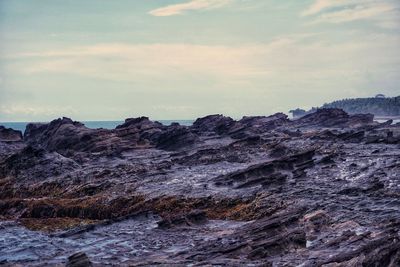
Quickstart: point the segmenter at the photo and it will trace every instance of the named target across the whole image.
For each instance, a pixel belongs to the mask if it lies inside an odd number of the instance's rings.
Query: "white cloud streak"
[[[148,13],[154,16],[168,16],[179,15],[184,13],[188,11],[201,10],[207,10],[220,8],[230,3],[232,1],[230,0],[194,0],[184,3],[171,5],[152,10]]]
[[[100,44],[91,46],[66,48],[62,50],[20,54],[8,56],[8,60],[17,59],[13,65],[14,69],[27,75],[58,73],[63,74],[71,74],[115,81],[145,82],[147,85],[158,86],[174,79],[178,80],[189,77],[212,81],[225,87],[246,86],[260,86],[260,80],[269,81],[275,84],[283,84],[290,76],[295,81],[336,80],[343,75],[349,77],[362,76],[364,71],[383,71],[400,65],[399,61],[396,56],[397,47],[400,42],[399,38],[385,35],[367,37],[357,41],[351,41],[338,44],[332,44],[307,40],[307,36],[295,35],[278,38],[269,43],[237,46],[217,46],[174,44],[156,44],[142,45],[120,44]]]
[[[35,105],[31,105],[24,103],[26,104],[14,105],[0,105],[0,114],[6,115],[13,115],[17,114],[23,117],[45,116],[51,118],[57,117],[61,114],[65,114],[72,115],[77,114],[77,111],[70,107],[52,107]]]
[[[282,36],[268,43],[231,46],[179,44],[150,44],[108,43],[86,46],[68,46],[55,50],[47,50],[9,55],[1,59],[9,63],[5,67],[6,71],[28,80],[45,79],[49,77],[65,77],[74,81],[93,80],[100,84],[107,84],[100,95],[136,99],[136,112],[141,113],[145,110],[151,114],[160,114],[160,109],[165,109],[164,115],[175,118],[187,114],[195,116],[209,109],[213,109],[217,102],[211,101],[225,100],[226,105],[217,112],[241,115],[244,111],[256,114],[267,111],[262,102],[280,103],[282,97],[287,97],[287,106],[296,104],[302,96],[306,104],[310,96],[316,97],[323,95],[332,99],[350,94],[357,96],[373,95],[378,91],[386,94],[385,85],[399,84],[398,69],[400,65],[400,59],[397,52],[400,41],[398,36],[387,34],[376,34],[334,43],[323,40],[319,34],[296,34]],[[37,114],[70,114],[68,110],[62,111],[20,104],[17,108],[14,104],[0,109],[0,116],[6,117],[15,114],[21,114],[27,117],[28,113]],[[188,95],[188,101],[169,102],[165,99],[172,95],[181,97]],[[140,107],[141,100],[151,96],[155,102],[145,107]],[[204,102],[192,100],[198,96],[202,96]],[[82,86],[74,82],[70,83],[65,86]],[[41,94],[52,91],[50,87],[43,90]],[[129,101],[129,106],[120,105],[133,112]],[[169,108],[178,105],[182,111]],[[251,101],[252,105],[247,105],[247,101]],[[193,99],[189,95],[196,95]],[[194,105],[194,109],[187,108]]]
[[[389,20],[389,17],[394,20],[398,20],[398,16],[393,16],[393,15],[399,7],[395,2],[391,1],[363,0],[316,0],[314,3],[301,13],[301,17],[315,16],[313,23],[341,23],[359,20],[375,20],[379,26],[392,26],[397,23]]]
[[[356,4],[360,2],[359,0],[316,0],[314,3],[301,13],[302,16],[308,16],[317,14],[327,9],[333,8],[336,7],[340,7],[347,6],[352,4]]]

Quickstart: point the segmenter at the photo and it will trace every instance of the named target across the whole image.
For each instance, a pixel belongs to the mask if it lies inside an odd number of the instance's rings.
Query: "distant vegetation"
[[[330,103],[326,103],[319,108],[339,108],[345,111],[350,114],[365,113],[370,113],[376,116],[400,116],[400,96],[394,97],[385,97],[380,94],[375,97],[367,98],[344,99],[342,100],[334,101]],[[315,107],[308,111],[300,109],[291,110],[290,113],[292,113],[294,117],[299,117],[317,111]]]

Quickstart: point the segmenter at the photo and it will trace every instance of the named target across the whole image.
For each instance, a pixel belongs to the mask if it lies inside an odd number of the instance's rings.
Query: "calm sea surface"
[[[117,126],[125,122],[123,121],[82,121],[82,123],[84,123],[86,127],[95,129],[98,128],[113,129]],[[26,127],[26,125],[30,122],[0,122],[0,125],[2,125],[8,128],[10,128],[24,132]],[[192,124],[195,120],[157,120],[160,122],[165,125],[169,125],[173,122],[178,122],[179,124],[188,126]]]

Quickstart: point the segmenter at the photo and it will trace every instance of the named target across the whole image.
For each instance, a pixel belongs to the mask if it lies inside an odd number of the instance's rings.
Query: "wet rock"
[[[200,210],[194,210],[187,214],[180,215],[171,217],[158,222],[158,227],[163,229],[170,228],[176,226],[189,226],[193,225],[206,223],[207,221],[206,213],[204,211]]]
[[[194,144],[198,138],[197,135],[193,134],[187,127],[183,126],[176,125],[172,125],[159,136],[156,142],[157,143],[156,147],[161,149],[170,150],[177,150]]]
[[[53,121],[47,124],[28,124],[24,136],[24,140],[30,145],[43,148],[50,151],[56,151],[60,153],[64,153],[69,150],[80,151],[97,152],[105,150],[111,146],[115,138],[110,131],[102,129],[91,129],[87,128],[81,123],[72,121],[71,119],[65,117]]]
[[[88,257],[85,253],[81,252],[78,252],[68,257],[68,261],[66,265],[66,267],[89,267],[93,266]]]
[[[214,182],[218,185],[232,186],[236,189],[261,185],[264,187],[283,184],[289,179],[294,179],[303,175],[304,175],[303,170],[313,165],[313,156],[316,151],[307,151],[302,153],[251,166],[247,169],[238,171],[225,175],[216,178]]]
[[[0,125],[0,141],[22,141],[22,132],[20,131],[14,130],[10,128],[5,128],[5,127]]]
[[[224,115],[210,115],[205,117],[197,119],[193,124],[191,128],[195,131],[198,132],[202,133],[213,132],[219,134],[219,135],[226,134],[232,130],[236,123],[232,118],[223,116]]]
[[[302,248],[305,248],[306,244],[305,232],[299,227],[299,220],[304,209],[300,208],[297,210],[293,210],[275,215],[268,218],[261,219],[246,225],[236,231],[229,237],[223,240],[219,240],[207,243],[198,249],[202,253],[189,252],[185,259],[192,259],[198,261],[203,261],[208,258],[215,259],[236,258],[240,255],[256,262],[259,260],[268,263],[268,258]]]
[[[69,155],[78,152],[101,153],[99,154],[118,155],[123,151],[131,149],[153,147],[152,141],[156,140],[160,136],[162,124],[150,121],[145,117],[134,119],[127,119],[123,125],[117,126],[116,130],[100,129],[90,129],[86,127],[81,123],[72,121],[70,118],[64,118],[55,120],[47,124],[28,124],[25,132],[24,139],[30,145],[43,148],[50,151],[56,151],[64,155]]]
[[[74,161],[61,155],[56,152],[48,152],[41,148],[37,148],[30,146],[28,146],[0,162],[0,178],[10,177],[14,177],[16,181],[35,182],[43,180],[47,178],[62,175],[71,171],[78,169],[79,165]]]
[[[269,116],[254,116],[244,117],[240,120],[238,122],[243,125],[247,128],[251,128],[251,130],[260,133],[266,132],[274,129],[280,126],[282,126],[290,123],[291,121],[289,120],[287,115],[282,113],[276,113],[276,114]]]
[[[198,119],[193,126],[170,125],[166,126],[143,117],[128,119],[115,129],[90,129],[67,118],[58,119],[46,124],[30,124],[25,134],[25,140],[16,142],[0,142],[0,261],[12,265],[39,266],[64,264],[62,255],[69,255],[77,251],[86,251],[95,265],[151,266],[155,265],[208,266],[397,266],[399,251],[400,191],[398,175],[400,171],[398,141],[400,125],[371,123],[371,115],[349,115],[340,110],[320,110],[315,113],[297,120],[290,120],[283,114],[245,117],[237,121],[221,115],[213,115]]]
[[[337,137],[342,140],[352,142],[361,142],[364,140],[365,132],[363,131],[348,131],[350,132],[345,132],[338,135]]]
[[[400,130],[395,128],[391,128],[387,129],[378,129],[380,130],[374,129],[368,133],[365,139],[365,142],[369,144],[377,143],[394,144],[399,144],[400,142]]]
[[[131,118],[127,118],[123,124],[117,126],[116,129],[129,128],[147,129],[157,127],[161,127],[162,125],[161,123],[155,122],[150,121],[148,117],[147,117],[141,116],[143,117]]]
[[[400,262],[400,242],[398,236],[394,235],[389,235],[385,237],[374,238],[368,241],[356,249],[351,250],[343,253],[334,255],[318,262],[312,266],[351,266],[347,264],[354,263],[355,265],[353,266],[399,266]],[[355,263],[360,264],[357,265]]]
[[[317,211],[307,214],[304,216],[305,228],[307,232],[307,238],[308,240],[312,240],[316,239],[321,231],[330,224],[332,220],[328,214],[322,210],[317,210]]]
[[[323,127],[342,128],[349,127],[353,128],[370,124],[372,124],[374,116],[371,114],[363,114],[349,115],[344,111],[340,109],[328,108],[322,108],[324,109],[319,109],[315,112],[302,117],[294,122],[297,126],[305,127],[316,126]]]

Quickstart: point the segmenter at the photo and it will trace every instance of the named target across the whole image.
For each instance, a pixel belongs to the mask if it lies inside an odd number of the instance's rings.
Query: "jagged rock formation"
[[[58,119],[46,124],[29,124],[22,140],[17,131],[0,129],[0,264],[8,265],[39,266],[46,265],[89,266],[115,265],[124,266],[327,266],[400,266],[400,200],[400,124],[373,122],[373,115],[350,115],[339,109],[322,109],[293,122],[281,113],[270,116],[243,117],[240,121],[220,115],[212,115],[196,120],[192,126],[171,125],[166,126],[143,117],[129,119],[114,129],[90,129],[67,118]]]
[[[7,141],[22,141],[22,134],[20,131],[14,130],[10,128],[5,128],[5,127],[0,125],[0,141],[4,142]]]
[[[374,116],[371,114],[363,114],[349,115],[341,109],[319,109],[317,112],[309,114],[301,118],[296,121],[298,125],[302,127],[307,126],[332,127],[345,128],[351,128],[358,127],[364,125],[372,124]]]

